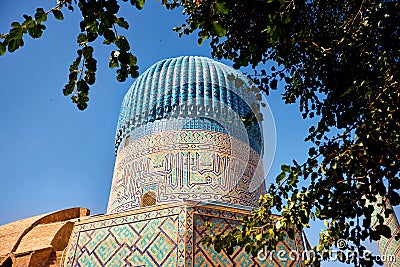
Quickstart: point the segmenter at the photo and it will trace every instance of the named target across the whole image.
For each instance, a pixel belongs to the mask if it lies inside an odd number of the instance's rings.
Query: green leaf
[[[400,204],[400,195],[396,192],[394,190],[390,190],[389,193],[390,201],[391,205],[396,206]]]
[[[21,28],[21,26],[19,22],[12,22],[11,25],[13,28]]]
[[[88,42],[92,42],[97,39],[98,35],[96,32],[87,32],[87,36]]]
[[[75,82],[77,78],[78,74],[78,72],[76,71],[70,71],[69,76],[69,81],[71,82]]]
[[[77,98],[79,97],[75,95],[71,97],[71,98],[73,102],[74,103],[78,103],[79,98]]]
[[[396,234],[395,239],[397,241],[399,241],[400,239],[400,232]]]
[[[80,92],[87,93],[89,91],[89,87],[86,81],[82,79],[78,81],[77,84],[77,91]]]
[[[78,57],[70,66],[69,70],[70,72],[75,71],[78,69],[81,59],[81,57]]]
[[[293,185],[298,181],[297,176],[297,174],[293,173],[292,172],[289,176],[288,183],[288,185],[292,186]]]
[[[278,83],[277,79],[272,79],[274,80],[270,81],[269,86],[271,89],[276,90],[277,88],[277,81]]]
[[[20,47],[24,45],[24,43],[22,39],[23,38],[15,38],[8,41],[8,50],[9,52],[13,52],[19,48]]]
[[[104,41],[103,39],[103,44],[108,45],[112,44],[113,42],[110,41],[106,39]]]
[[[88,105],[87,104],[86,102],[79,102],[77,105],[78,109],[81,110],[81,111],[86,109]]]
[[[77,43],[82,46],[87,43],[87,38],[86,34],[82,33],[78,35],[77,38]]]
[[[375,228],[380,231],[380,232],[384,237],[389,238],[391,237],[391,229],[386,225],[379,225]]]
[[[291,20],[290,16],[288,15],[286,15],[283,22],[285,24],[289,24]]]
[[[95,77],[95,73],[91,71],[86,71],[84,77],[86,81],[89,85],[93,85],[94,84],[96,79]]]
[[[145,1],[146,0],[137,0],[139,10],[140,9],[142,9],[144,5]]]
[[[126,51],[130,50],[130,46],[128,42],[124,36],[119,36],[117,40],[116,39],[115,43],[120,50],[122,50]]]
[[[130,52],[129,54],[130,58],[129,65],[132,66],[136,65],[137,63],[137,57],[133,56]]]
[[[113,14],[115,14],[119,11],[120,7],[117,2],[118,1],[106,1],[105,3],[105,7],[107,11]]]
[[[113,50],[112,55],[109,60],[110,60],[109,63],[109,68],[114,68],[119,66],[118,58],[114,56],[113,57],[115,50],[114,52]]]
[[[47,20],[47,15],[43,9],[44,8],[37,8],[35,16],[34,16],[36,21],[39,23],[43,22]]]
[[[64,20],[64,18],[63,14],[60,10],[56,9],[53,9],[52,12],[55,18],[55,19],[60,20]]]
[[[24,27],[30,27],[34,22],[32,17],[30,16],[24,15],[25,20],[22,25]]]
[[[276,183],[279,184],[281,183],[281,180],[282,182],[284,178],[285,180],[286,174],[283,172],[279,174],[276,179]]]
[[[131,68],[130,66],[129,73],[130,74],[132,78],[136,78],[140,75],[139,74],[137,66],[132,66]]]
[[[118,59],[121,64],[129,64],[130,60],[130,57],[128,53],[124,51],[120,51],[119,56],[118,54]]]
[[[97,60],[93,58],[88,58],[87,60],[86,58],[85,65],[89,72],[90,71],[95,72],[97,69]]]
[[[201,238],[201,243],[206,246],[209,247],[211,245],[212,241],[212,237],[208,235],[204,236]]]
[[[34,38],[40,38],[42,36],[43,32],[43,31],[46,27],[45,26],[41,24],[35,24],[28,28],[28,32],[31,37]]]
[[[71,92],[72,94],[75,87],[75,83],[70,81],[69,83],[64,86],[63,91],[64,96],[67,96],[71,94]]]
[[[83,48],[82,51],[82,55],[87,59],[92,58],[93,56],[93,51],[94,51],[93,47],[89,46],[87,46]]]
[[[224,5],[227,3],[223,2],[217,2],[215,8],[216,14],[223,14],[225,15],[229,13],[229,9]]]
[[[9,35],[7,39],[6,37],[6,40],[17,39],[18,39],[22,38],[23,34],[23,31],[21,27],[17,27],[19,28],[13,28],[10,30],[10,34]]]
[[[283,164],[282,163],[281,168],[282,172],[290,172],[290,166]]]
[[[215,33],[218,37],[222,37],[226,35],[226,28],[225,28],[216,22],[214,22],[213,25],[213,29]]]
[[[103,12],[101,16],[101,20],[99,30],[101,30],[103,28],[111,28],[116,21],[117,19],[115,15],[113,13],[109,12]],[[99,32],[100,34],[102,33],[100,32]]]
[[[5,54],[6,51],[6,47],[3,42],[0,42],[0,56]]]
[[[88,31],[87,32],[89,38],[89,33],[97,34],[98,32],[98,23],[96,19],[92,18],[86,21],[85,20],[80,23],[83,24],[83,30],[82,29],[82,25],[81,26],[81,30],[84,31]],[[84,22],[86,23],[83,23]]]
[[[125,29],[129,29],[129,23],[122,17],[117,19],[117,24],[121,27]]]
[[[146,0],[132,0],[130,1],[132,5],[134,5],[137,9],[141,10],[143,8],[145,1]]]
[[[104,35],[103,33],[105,40],[106,41],[109,43],[111,43],[115,41],[116,37],[113,31],[108,29],[105,29],[104,31]]]
[[[129,72],[128,74],[128,69],[127,65],[122,65],[121,64],[120,69],[117,70],[117,80],[120,82],[124,82],[128,76]]]
[[[207,38],[206,36],[201,36],[203,37],[198,38],[198,44],[200,47]]]

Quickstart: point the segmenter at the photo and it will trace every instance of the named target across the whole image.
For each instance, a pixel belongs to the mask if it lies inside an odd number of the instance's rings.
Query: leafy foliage
[[[65,96],[71,95],[72,101],[77,105],[78,109],[83,110],[87,108],[89,90],[89,86],[94,84],[96,80],[97,60],[93,57],[94,49],[91,44],[99,38],[97,37],[103,37],[103,43],[107,45],[114,44],[117,49],[111,52],[109,64],[110,68],[117,68],[117,80],[121,82],[125,81],[130,76],[135,78],[139,75],[136,57],[130,51],[130,46],[127,40],[124,36],[118,34],[117,28],[129,29],[129,23],[122,17],[117,16],[120,6],[117,0],[92,1],[76,0],[60,0],[57,6],[45,12],[42,8],[38,8],[33,18],[27,15],[23,15],[24,21],[21,25],[18,21],[11,24],[12,28],[9,33],[0,35],[4,41],[0,43],[0,55],[5,54],[6,50],[13,52],[24,45],[23,36],[28,33],[33,38],[40,38],[46,28],[43,23],[46,22],[48,14],[52,13],[55,19],[60,20],[65,19],[61,8],[66,8],[72,11],[74,10],[74,4],[78,6],[83,18],[80,24],[80,33],[77,37],[77,42],[82,48],[77,51],[78,56],[69,67],[69,81],[64,87],[63,92]],[[141,10],[145,0],[131,0],[130,4]]]
[[[327,228],[320,232],[320,243],[313,249],[325,258],[339,239],[347,239],[350,249],[362,253],[365,249],[360,242],[367,239],[377,240],[382,236],[390,236],[390,229],[383,224],[383,216],[377,215],[379,223],[376,228],[372,228],[374,204],[382,206],[389,202],[394,206],[399,205],[400,129],[399,53],[400,49],[400,4],[396,1],[356,1],[240,0],[225,1],[221,0],[162,0],[162,4],[171,9],[181,7],[187,16],[186,23],[174,29],[181,35],[197,33],[199,45],[211,38],[212,56],[233,60],[235,68],[250,65],[256,70],[252,78],[265,93],[284,87],[282,98],[287,103],[297,103],[304,118],[317,117],[318,122],[310,128],[307,140],[311,145],[307,162],[282,165],[282,172],[260,200],[260,207],[245,219],[240,227],[228,233],[205,237],[204,243],[213,245],[217,251],[224,250],[230,253],[235,246],[244,246],[247,252],[256,253],[262,248],[274,249],[278,241],[294,235],[294,229],[303,230],[313,220],[324,220]],[[69,80],[63,91],[65,95],[70,95],[80,110],[87,108],[89,86],[95,83],[96,64],[92,43],[101,36],[105,45],[116,45],[116,50],[111,52],[109,68],[117,68],[117,80],[123,82],[129,76],[138,77],[137,58],[130,52],[130,45],[126,38],[118,33],[116,29],[128,29],[129,25],[125,18],[117,16],[120,6],[116,0],[61,0],[57,6],[48,11],[38,8],[34,17],[24,15],[24,23],[13,22],[9,33],[1,35],[0,53],[13,52],[22,46],[24,33],[39,39],[43,33],[48,14],[52,12],[56,19],[63,20],[62,8],[73,10],[77,5],[83,18],[80,24],[81,32],[76,39],[80,47],[70,68]],[[353,261],[356,266],[372,266],[373,262],[363,259],[356,261],[342,257],[342,261]],[[130,0],[130,4],[138,9],[143,8],[144,0]],[[272,216],[272,210],[279,212],[281,217]],[[278,63],[271,68],[270,61]],[[388,206],[386,216],[392,211]]]
[[[175,29],[181,34],[190,34],[197,31],[199,43],[210,37],[214,57],[232,59],[237,67],[251,65],[259,71],[252,77],[265,93],[277,89],[280,82],[284,87],[283,98],[286,103],[298,103],[304,118],[318,116],[319,122],[310,128],[306,140],[312,143],[307,161],[299,165],[295,160],[291,166],[283,165],[282,172],[268,190],[268,194],[260,199],[260,208],[246,219],[241,227],[226,234],[206,238],[205,243],[230,252],[235,245],[245,246],[248,251],[254,253],[264,246],[272,249],[278,240],[284,236],[292,234],[292,227],[302,230],[313,219],[325,220],[327,228],[320,233],[320,243],[314,250],[319,251],[324,259],[329,255],[323,251],[332,249],[339,239],[349,240],[349,248],[361,253],[365,249],[360,242],[367,239],[378,240],[381,235],[390,237],[390,231],[381,218],[375,230],[371,226],[375,202],[381,206],[389,202],[393,205],[399,205],[400,135],[399,110],[400,93],[399,89],[400,13],[400,4],[395,1],[286,1],[279,0],[255,1],[187,1],[183,3],[188,18],[185,24]],[[273,224],[270,209],[275,209],[283,216]],[[362,259],[354,265],[372,266],[373,261]],[[265,68],[267,61],[275,61],[279,67]],[[299,181],[308,186],[299,188]],[[387,214],[391,212],[388,206]]]

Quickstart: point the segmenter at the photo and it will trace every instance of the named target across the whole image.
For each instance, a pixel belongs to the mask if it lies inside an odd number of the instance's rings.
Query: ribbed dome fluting
[[[262,146],[262,131],[253,110],[253,104],[257,103],[254,93],[249,88],[253,86],[248,78],[237,70],[205,57],[183,56],[157,62],[144,72],[132,85],[124,97],[118,122],[115,142],[117,155],[108,209],[108,213],[127,211],[137,207],[158,203],[186,200],[199,201],[215,201],[235,205],[255,206],[259,197],[265,189],[261,160]],[[258,190],[249,190],[249,184],[259,184]]]

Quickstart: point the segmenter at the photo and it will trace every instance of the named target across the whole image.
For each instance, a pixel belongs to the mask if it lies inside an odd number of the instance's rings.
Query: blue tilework
[[[205,57],[185,56],[160,61],[149,68],[135,81],[127,93],[123,101],[117,127],[116,140],[116,151],[124,137],[137,128],[149,122],[165,119],[184,118],[192,117],[201,114],[212,114],[218,121],[227,117],[227,108],[231,110],[241,118],[254,116],[249,105],[255,101],[255,97],[243,89],[251,85],[246,76],[230,67]],[[257,123],[252,123],[246,127],[251,146],[257,151],[261,152],[261,131]],[[228,74],[241,79],[245,83],[240,87],[236,88],[228,78]],[[182,109],[182,105],[186,107]]]

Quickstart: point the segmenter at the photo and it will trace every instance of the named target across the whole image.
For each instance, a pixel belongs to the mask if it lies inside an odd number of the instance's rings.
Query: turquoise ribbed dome
[[[110,197],[107,212],[112,213],[126,211],[139,207],[174,201],[216,201],[233,205],[256,206],[260,195],[266,192],[262,164],[262,129],[256,118],[257,110],[252,110],[258,103],[251,82],[245,75],[230,67],[205,57],[183,56],[157,62],[144,72],[133,84],[124,98],[118,123],[116,138],[116,159]]]
[[[249,103],[254,102],[254,96],[244,92],[244,87],[249,85],[247,77],[235,69],[205,57],[193,56],[182,56],[175,58],[162,60],[154,64],[141,75],[133,84],[125,96],[122,105],[117,127],[116,142],[116,150],[123,139],[132,131],[144,124],[169,117],[180,118],[185,118],[197,112],[205,112],[211,114],[219,121],[226,118],[227,106],[236,114],[242,118],[249,115],[251,111]],[[248,129],[257,140],[251,138],[250,142],[252,147],[260,152],[260,130],[257,125],[255,129]],[[218,128],[218,124],[208,120],[210,127]],[[239,87],[235,82],[238,77],[242,82]]]

